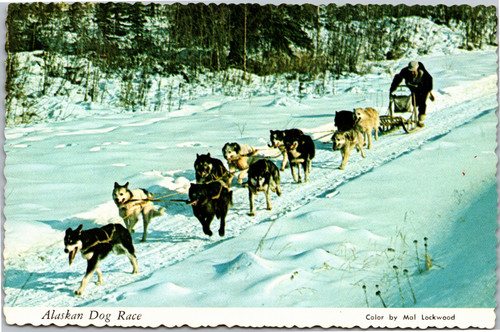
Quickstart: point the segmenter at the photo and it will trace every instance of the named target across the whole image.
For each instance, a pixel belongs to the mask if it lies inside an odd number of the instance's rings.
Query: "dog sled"
[[[406,85],[401,85],[392,95],[391,93],[388,110],[388,114],[380,116],[380,132],[386,133],[396,129],[402,127],[407,134],[417,130],[418,116],[415,96]]]

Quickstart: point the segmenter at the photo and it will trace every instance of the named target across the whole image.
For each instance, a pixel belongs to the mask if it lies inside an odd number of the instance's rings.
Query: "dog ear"
[[[128,189],[129,183],[128,181],[124,186],[124,187]]]
[[[115,189],[119,187],[120,185],[116,182],[115,181],[114,186]]]
[[[75,228],[75,231],[80,233],[83,227],[83,224],[80,224],[76,230]]]
[[[207,155],[207,157],[209,157],[210,159],[211,156],[209,152]]]
[[[66,235],[71,234],[69,233],[73,232],[72,228],[68,228],[67,230],[66,228]]]

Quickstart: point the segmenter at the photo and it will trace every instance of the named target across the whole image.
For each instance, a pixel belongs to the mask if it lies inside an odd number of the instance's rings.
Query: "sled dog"
[[[219,182],[229,190],[231,187],[231,175],[223,164],[219,159],[212,158],[209,152],[208,154],[202,155],[197,154],[197,157],[194,164],[196,180],[197,184],[203,184],[213,182]]]
[[[82,230],[83,224],[74,230],[69,227],[66,231],[64,239],[64,252],[69,254],[69,264],[70,266],[79,250],[82,255],[87,261],[87,267],[85,275],[80,286],[75,292],[76,295],[82,295],[88,283],[96,271],[98,278],[97,286],[103,284],[102,273],[98,264],[102,260],[112,251],[118,255],[125,254],[130,261],[133,267],[133,274],[138,273],[138,264],[131,236],[128,230],[120,224],[109,224],[99,228],[95,228],[87,230]]]
[[[213,235],[210,227],[215,215],[220,221],[219,234],[221,237],[225,235],[225,221],[229,207],[232,205],[232,191],[230,191],[219,182],[211,182],[206,184],[191,184],[189,191],[189,200],[187,204],[192,206],[193,212],[195,216],[200,222],[203,228],[204,233],[209,236]]]
[[[142,214],[144,230],[141,242],[145,242],[147,238],[147,229],[152,218],[162,215],[165,209],[161,207],[159,210],[155,210],[152,200],[154,195],[143,189],[137,189],[131,190],[128,188],[129,184],[128,182],[122,186],[115,182],[112,194],[113,199],[119,210],[120,217],[123,218],[125,225],[131,234],[134,233],[134,228],[139,219],[139,215]]]
[[[364,140],[368,142],[368,149],[371,149],[372,143],[372,132],[375,131],[375,139],[378,140],[378,132],[380,125],[379,115],[377,111],[372,108],[368,107],[366,108],[358,108],[354,110],[355,116],[355,123],[356,129],[364,134]]]
[[[270,130],[270,138],[271,144],[268,144],[269,147],[278,148],[283,156],[283,160],[281,166],[281,171],[284,171],[288,163],[288,154],[287,154],[284,142],[286,136],[299,136],[304,134],[302,130],[298,129],[289,129],[285,130]]]
[[[240,171],[240,173],[238,176],[238,184],[242,185],[244,177],[247,175],[248,169],[250,165],[260,158],[257,154],[256,156],[257,150],[251,146],[247,144],[239,144],[234,142],[232,143],[226,143],[222,149],[222,153],[228,164],[230,175],[231,173],[231,182],[234,175],[234,173]]]
[[[300,170],[300,165],[302,165],[304,172],[305,178],[305,182],[308,182],[311,170],[312,160],[315,156],[315,146],[313,141],[311,137],[307,135],[285,135],[285,146],[288,156],[290,163],[290,167],[293,178],[295,182],[301,183],[302,181]],[[298,176],[295,173],[295,167],[297,168]]]
[[[363,149],[364,141],[362,133],[354,129],[346,132],[342,132],[336,131],[332,137],[333,145],[333,151],[340,150],[342,156],[342,160],[340,168],[342,170],[344,169],[347,163],[351,151],[355,146],[360,153],[361,153],[363,158],[367,157]]]
[[[280,186],[280,172],[277,166],[272,161],[264,159],[260,159],[251,165],[248,172],[248,184],[250,208],[249,216],[255,216],[254,202],[254,198],[260,191],[264,192],[266,196],[267,210],[271,210],[272,208],[270,197],[270,191],[275,192],[279,197],[282,194]]]

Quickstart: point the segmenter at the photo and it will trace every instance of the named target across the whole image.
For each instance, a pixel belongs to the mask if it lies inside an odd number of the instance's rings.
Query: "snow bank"
[[[339,194],[332,198],[319,198],[280,218],[250,227],[238,236],[134,283],[116,290],[103,299],[89,304],[93,306],[181,306],[278,307],[282,306],[319,307],[367,307],[382,307],[381,301],[375,295],[376,290],[381,290],[387,305],[391,307],[495,307],[495,278],[496,216],[495,141],[496,115],[490,112],[475,121],[419,149],[339,187]],[[424,243],[428,243],[427,251],[432,258],[430,270],[426,268]],[[171,286],[185,291],[171,292]],[[366,286],[368,294],[365,298],[362,286]],[[401,293],[398,288],[398,276],[401,284]],[[483,258],[477,260],[479,252]],[[149,292],[152,288],[160,292]]]

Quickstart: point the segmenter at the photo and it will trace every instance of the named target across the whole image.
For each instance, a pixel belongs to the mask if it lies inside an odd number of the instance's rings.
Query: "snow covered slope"
[[[450,56],[429,56],[421,59],[434,77],[436,102],[429,104],[426,128],[410,135],[398,131],[381,136],[365,159],[353,152],[345,171],[339,171],[340,154],[333,151],[326,135],[332,130],[334,111],[375,105],[383,115],[391,77],[383,71],[365,76],[352,76],[336,83],[335,92],[318,99],[307,93],[300,98],[270,91],[244,99],[205,96],[189,101],[178,113],[99,113],[90,118],[6,129],[6,173],[5,306],[310,306],[381,307],[381,300],[374,295],[377,284],[389,306],[494,307],[495,274],[496,180],[495,136],[497,100],[496,53],[483,51]],[[264,195],[258,196],[256,217],[248,217],[247,189],[234,187],[234,206],[227,217],[226,238],[205,237],[189,206],[170,199],[185,199],[189,183],[194,180],[193,164],[197,153],[210,153],[219,159],[224,142],[249,143],[271,156],[277,151],[266,150],[270,129],[301,128],[315,138],[317,151],[310,182],[294,185],[288,170],[282,173],[283,197],[273,197],[273,211],[264,211]],[[101,287],[90,284],[82,298],[72,295],[81,280],[86,264],[80,257],[69,268],[62,244],[64,229],[82,224],[87,228],[120,221],[110,194],[115,181],[150,190],[165,199],[166,214],[152,221],[147,243],[139,243],[142,227],[137,228],[134,237],[140,268],[139,275],[131,275],[128,259],[111,255],[102,263],[105,284]],[[433,267],[426,272],[424,245],[426,236]],[[482,283],[465,286],[471,278],[481,278]],[[392,65],[398,70],[408,63],[407,59]]]

